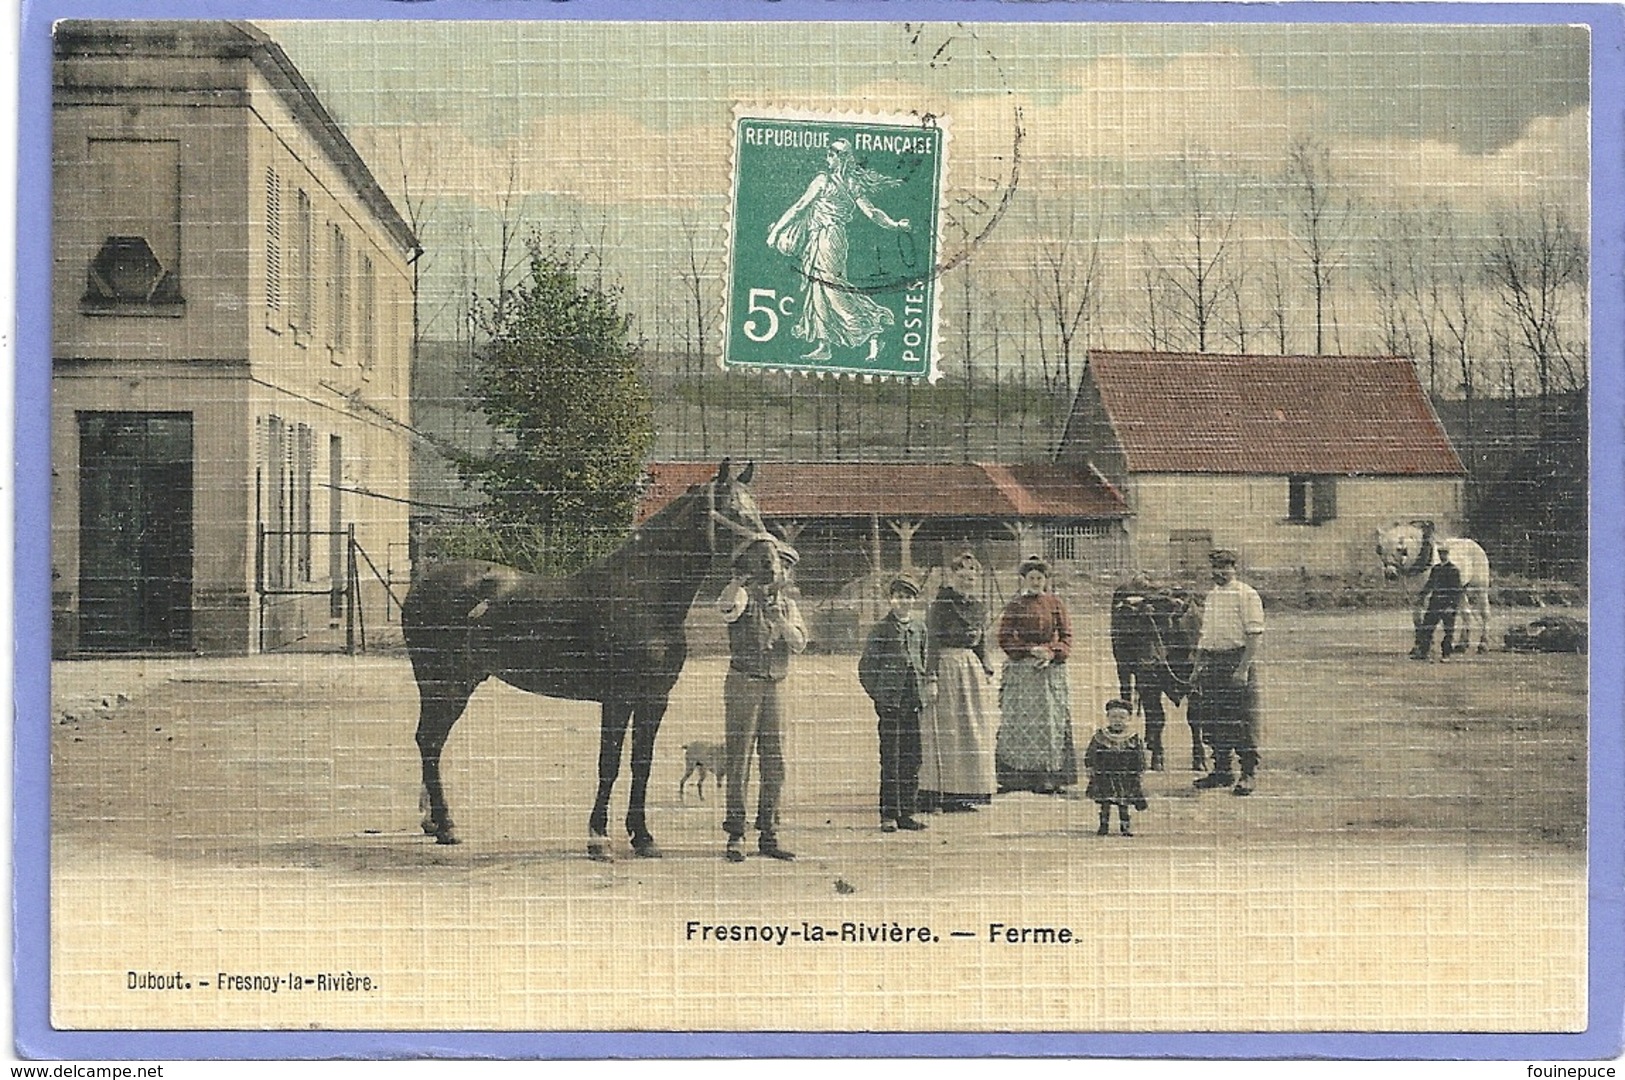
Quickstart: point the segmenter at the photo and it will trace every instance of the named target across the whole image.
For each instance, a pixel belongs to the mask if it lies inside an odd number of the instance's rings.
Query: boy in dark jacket
[[[887,589],[890,612],[873,627],[859,661],[859,681],[873,701],[878,719],[881,781],[879,803],[882,832],[923,830],[926,826],[914,818],[921,756],[920,717],[924,702],[925,674],[925,631],[913,617],[913,607],[921,591],[917,582],[905,573],[892,580]]]

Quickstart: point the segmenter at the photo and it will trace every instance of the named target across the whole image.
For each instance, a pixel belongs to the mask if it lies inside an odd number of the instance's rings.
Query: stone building
[[[404,577],[406,564],[413,261],[419,242],[281,47],[250,24],[222,22],[88,21],[61,23],[56,30],[53,87],[52,635],[58,655],[114,651],[254,652],[324,631],[345,612],[350,581],[359,580],[362,611],[383,613],[385,576]]]
[[[1215,546],[1236,549],[1248,568],[1337,572],[1375,569],[1374,530],[1396,519],[1428,518],[1453,531],[1462,519],[1465,471],[1409,361],[1403,358],[1187,354],[1093,351],[1057,455],[1060,463],[1094,466],[1122,494],[1133,514],[1127,521],[1134,564],[1175,574],[1205,567],[1205,554]]]

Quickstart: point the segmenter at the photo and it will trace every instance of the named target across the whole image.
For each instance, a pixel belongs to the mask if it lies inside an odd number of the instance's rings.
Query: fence
[[[341,530],[271,530],[258,525],[256,548],[256,588],[260,633],[263,641],[268,606],[274,597],[325,596],[330,598],[335,610],[342,606],[345,629],[345,652],[351,655],[367,650],[366,622],[361,587],[361,569],[363,565],[384,590],[386,599],[385,618],[401,608],[402,598],[394,591],[393,574],[384,574],[357,540],[354,523]],[[288,551],[308,551],[316,538],[343,539],[343,581],[330,581],[326,587],[290,587],[286,583],[286,572],[268,573],[276,563],[267,544],[276,543],[276,559],[285,558]]]

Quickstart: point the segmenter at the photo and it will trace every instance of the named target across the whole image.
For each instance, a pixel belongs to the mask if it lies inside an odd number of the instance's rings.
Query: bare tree
[[[1224,311],[1233,299],[1240,307],[1237,277],[1231,266],[1234,231],[1238,214],[1235,190],[1207,177],[1201,162],[1185,154],[1179,160],[1179,231],[1159,251],[1147,244],[1147,253],[1155,261],[1164,296],[1171,301],[1165,308],[1170,319],[1180,330],[1183,340],[1198,352],[1207,353],[1217,334]]]
[[[1303,257],[1315,314],[1315,348],[1317,355],[1325,354],[1327,325],[1336,318],[1331,310],[1332,292],[1345,255],[1343,248],[1351,208],[1348,199],[1337,195],[1329,148],[1319,141],[1306,138],[1295,141],[1288,149],[1287,178],[1292,197],[1293,209],[1290,222],[1294,238]]]
[[[1166,346],[1166,336],[1163,325],[1162,303],[1159,286],[1160,277],[1152,259],[1148,255],[1147,262],[1151,264],[1140,267],[1140,280],[1145,299],[1146,309],[1146,318],[1142,326],[1142,332],[1146,338],[1148,348],[1152,351],[1162,351]]]
[[[1376,307],[1380,337],[1379,351],[1388,356],[1414,357],[1415,345],[1406,277],[1414,258],[1414,237],[1407,214],[1396,214],[1385,222],[1374,242],[1373,258],[1367,269],[1367,278]]]
[[[519,169],[516,151],[510,150],[507,165],[507,184],[497,200],[495,225],[497,230],[495,253],[487,253],[487,267],[493,287],[491,293],[497,305],[496,317],[501,320],[511,284],[525,262],[526,252],[522,241],[525,227],[523,221],[527,196],[519,190]]]
[[[686,245],[687,265],[679,270],[679,277],[684,287],[685,302],[689,305],[690,321],[686,321],[685,344],[692,346],[688,353],[694,375],[693,389],[696,397],[700,432],[701,454],[708,458],[711,452],[708,426],[707,403],[708,332],[710,324],[705,303],[705,284],[712,279],[715,269],[714,252],[708,250],[701,256],[696,226],[685,213],[681,222]]]
[[[961,295],[963,305],[961,329],[964,382],[962,389],[961,432],[961,457],[964,462],[971,461],[971,430],[973,421],[974,381],[974,338],[973,327],[975,307],[971,271],[972,262],[968,261],[959,268]]]
[[[1406,292],[1418,331],[1421,356],[1417,358],[1425,364],[1429,393],[1439,396],[1440,365],[1447,331],[1446,314],[1451,267],[1459,262],[1460,256],[1455,240],[1453,220],[1446,209],[1438,208],[1428,213],[1414,223],[1412,242],[1404,247]]]
[[[1003,437],[1002,430],[1003,417],[1002,410],[1002,369],[1001,346],[1002,329],[997,309],[990,314],[991,328],[990,336],[992,355],[993,460],[1002,460]]]
[[[1275,340],[1278,354],[1286,355],[1288,351],[1288,326],[1287,311],[1288,307],[1286,280],[1279,256],[1271,258],[1263,282],[1264,296],[1268,318],[1268,326]]]
[[[1462,395],[1464,444],[1470,485],[1476,486],[1481,439],[1476,426],[1475,410],[1478,388],[1478,380],[1473,353],[1476,339],[1480,333],[1481,304],[1476,264],[1470,259],[1460,239],[1453,214],[1442,209],[1437,215],[1440,248],[1445,257],[1438,268],[1440,283],[1439,316],[1448,339],[1446,344],[1456,364],[1456,390]]]
[[[1099,237],[1081,238],[1076,209],[1071,211],[1037,247],[1029,279],[1029,297],[1036,319],[1041,356],[1054,355],[1055,381],[1053,388],[1070,399],[1087,350],[1089,327],[1097,320],[1100,306],[1100,246]]]
[[[433,185],[434,175],[426,177],[421,185],[415,182],[415,169],[419,161],[427,160],[429,169],[433,170],[435,160],[432,155],[408,154],[404,131],[395,129],[394,178],[400,194],[400,203],[412,233],[421,243],[433,220],[432,204],[425,189]],[[412,309],[413,325],[412,336],[413,356],[417,356],[427,326],[433,321],[432,315],[426,319],[423,310],[422,282],[434,260],[430,250],[420,250],[412,260]]]
[[[1537,394],[1544,399],[1558,392],[1583,389],[1587,378],[1584,367],[1583,320],[1588,257],[1587,242],[1561,209],[1544,205],[1533,210],[1502,215],[1486,247],[1484,268],[1486,279],[1509,325],[1509,335],[1533,362]]]

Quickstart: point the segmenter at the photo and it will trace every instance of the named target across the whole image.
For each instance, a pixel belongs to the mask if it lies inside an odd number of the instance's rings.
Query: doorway
[[[82,412],[77,413],[80,447],[79,649],[94,651],[185,650],[191,649],[193,552],[192,415],[186,412]]]

